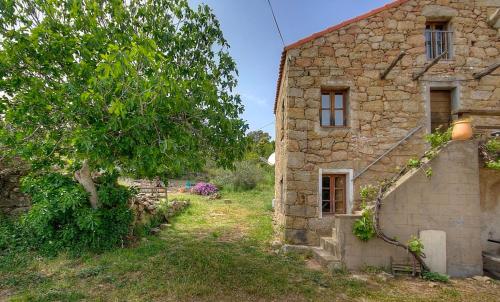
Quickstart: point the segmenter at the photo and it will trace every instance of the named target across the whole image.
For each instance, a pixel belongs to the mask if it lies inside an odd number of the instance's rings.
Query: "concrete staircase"
[[[323,266],[329,269],[338,269],[342,267],[341,251],[339,242],[337,236],[337,232],[336,228],[332,228],[332,237],[320,237],[320,247],[312,247],[313,256],[316,261]]]

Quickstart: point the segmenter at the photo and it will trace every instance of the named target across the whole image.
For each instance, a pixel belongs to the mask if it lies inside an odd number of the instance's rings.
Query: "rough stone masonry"
[[[275,108],[276,120],[276,200],[275,221],[282,240],[297,244],[318,244],[319,236],[332,230],[333,218],[321,216],[319,189],[319,169],[350,169],[355,175],[412,130],[423,124],[422,129],[355,180],[351,203],[355,211],[359,203],[359,188],[363,185],[377,182],[389,176],[410,158],[421,155],[427,147],[422,137],[430,131],[429,93],[431,88],[453,89],[452,115],[456,118],[468,112],[500,111],[500,79],[498,73],[475,80],[472,75],[498,61],[500,45],[499,30],[488,23],[488,17],[500,7],[499,1],[483,0],[410,0],[395,2],[381,9],[331,28],[286,47],[283,53]],[[422,70],[429,61],[426,54],[425,33],[426,24],[432,21],[446,21],[452,34],[451,54],[449,60],[441,60],[416,81],[412,79],[413,74]],[[345,89],[347,93],[347,125],[343,127],[321,127],[319,115],[322,89]],[[499,116],[474,116],[475,128],[500,127]],[[402,51],[407,53],[383,80],[379,76]]]

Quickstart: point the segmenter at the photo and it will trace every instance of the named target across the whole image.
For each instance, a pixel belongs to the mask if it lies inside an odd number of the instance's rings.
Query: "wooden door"
[[[346,214],[346,174],[332,174],[330,175],[322,175],[322,190],[321,194],[322,202],[322,212],[326,214]]]
[[[442,126],[441,130],[444,130],[450,126],[451,118],[451,90],[431,90],[430,95],[431,122],[431,130],[433,133],[437,127]]]

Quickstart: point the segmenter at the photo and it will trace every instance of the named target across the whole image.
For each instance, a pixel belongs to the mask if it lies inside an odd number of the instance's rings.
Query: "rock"
[[[437,283],[433,282],[432,282],[427,285],[431,288],[434,288],[439,286]]]
[[[389,279],[393,279],[394,277],[394,276],[386,272],[383,271],[379,273],[378,272],[377,277],[382,280],[381,281],[385,282]]]
[[[271,248],[274,249],[279,248],[283,245],[282,244],[280,241],[276,240],[271,243]]]
[[[354,274],[351,276],[351,280],[352,279],[364,282],[368,282],[368,277],[363,275],[360,275]]]
[[[151,230],[150,228],[150,233],[153,235],[158,235],[161,231],[161,229],[159,228],[152,228]]]
[[[309,246],[301,245],[295,245],[285,244],[281,247],[281,251],[284,253],[292,252],[301,253],[305,253],[310,251],[310,247]]]
[[[168,228],[171,227],[171,224],[167,223],[164,223],[160,225],[160,229],[161,229],[163,230]]]
[[[492,279],[490,277],[486,276],[475,276],[473,277],[472,278],[472,279],[478,281],[482,282],[486,282],[488,283],[492,281]]]
[[[215,193],[211,195],[207,198],[210,200],[214,200],[219,199],[221,198],[221,194],[219,193]]]

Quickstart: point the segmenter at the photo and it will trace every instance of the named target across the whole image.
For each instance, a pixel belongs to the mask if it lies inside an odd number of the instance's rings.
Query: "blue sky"
[[[225,36],[231,46],[230,52],[237,64],[239,72],[239,82],[237,91],[241,96],[246,109],[242,117],[248,122],[251,131],[260,128],[274,136],[274,119],[273,108],[280,57],[283,46],[273,20],[267,0],[190,0],[191,5],[196,5],[202,2],[208,5],[213,9],[219,20]],[[391,2],[391,0],[271,0],[272,5],[286,45],[290,44],[311,34]]]

